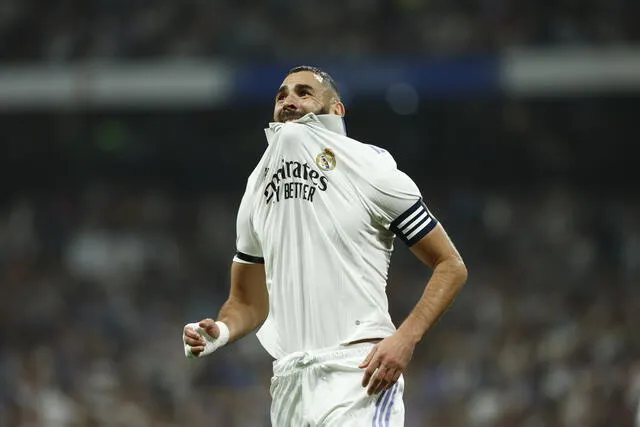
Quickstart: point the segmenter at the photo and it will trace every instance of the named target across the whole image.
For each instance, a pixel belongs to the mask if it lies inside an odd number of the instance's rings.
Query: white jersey
[[[258,332],[258,337],[265,349],[276,359],[291,353],[331,347],[366,338],[384,338],[396,331],[388,312],[388,303],[385,291],[388,270],[395,235],[411,246],[434,228],[437,222],[427,209],[414,182],[398,169],[392,156],[385,150],[359,142],[346,136],[342,116],[308,114],[297,120],[284,123],[273,123],[265,130],[269,144],[258,165],[250,176],[238,213],[236,262],[265,263],[270,310],[268,317]]]

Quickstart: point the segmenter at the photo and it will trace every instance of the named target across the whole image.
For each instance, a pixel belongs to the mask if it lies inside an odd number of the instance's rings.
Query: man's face
[[[275,98],[275,106],[273,120],[279,122],[284,122],[298,119],[309,113],[324,114],[335,113],[333,106],[338,102],[333,96],[333,92],[323,84],[320,77],[309,71],[302,71],[288,75],[283,82],[278,91]]]

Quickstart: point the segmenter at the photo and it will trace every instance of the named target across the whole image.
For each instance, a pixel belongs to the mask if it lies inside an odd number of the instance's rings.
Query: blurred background
[[[184,361],[181,338],[183,324],[216,314],[227,294],[229,268],[235,245],[235,214],[247,178],[266,145],[263,130],[271,118],[273,96],[287,69],[298,64],[319,65],[333,74],[344,95],[350,136],[391,150],[401,168],[417,181],[432,211],[441,219],[467,262],[471,279],[453,307],[418,347],[406,377],[406,427],[626,427],[639,426],[640,352],[640,202],[634,145],[640,142],[640,3],[635,0],[344,0],[340,1],[160,0],[0,0],[0,427],[268,427],[270,360],[253,335],[202,361]],[[393,259],[388,289],[393,318],[398,325],[417,301],[429,272],[399,243]]]

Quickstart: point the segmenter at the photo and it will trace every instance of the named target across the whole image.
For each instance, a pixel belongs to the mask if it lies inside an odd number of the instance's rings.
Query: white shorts
[[[273,362],[274,375],[272,379],[270,392],[272,397],[271,420],[273,427],[404,427],[404,407],[402,399],[404,388],[404,381],[403,377],[391,388],[377,395],[369,396],[361,383],[365,371],[359,367],[373,346],[371,342],[310,352],[297,352]]]

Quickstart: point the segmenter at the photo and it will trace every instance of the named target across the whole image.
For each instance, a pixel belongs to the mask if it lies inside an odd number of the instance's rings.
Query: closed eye
[[[298,97],[302,97],[313,96],[314,90],[313,92],[313,87],[305,84],[297,84],[294,89],[295,92]],[[285,99],[289,93],[289,89],[285,86],[280,88],[275,97],[276,101],[281,101]]]
[[[313,93],[312,89],[310,86],[306,85],[297,85],[296,90],[296,94],[297,92],[298,96],[305,96],[312,95]]]

